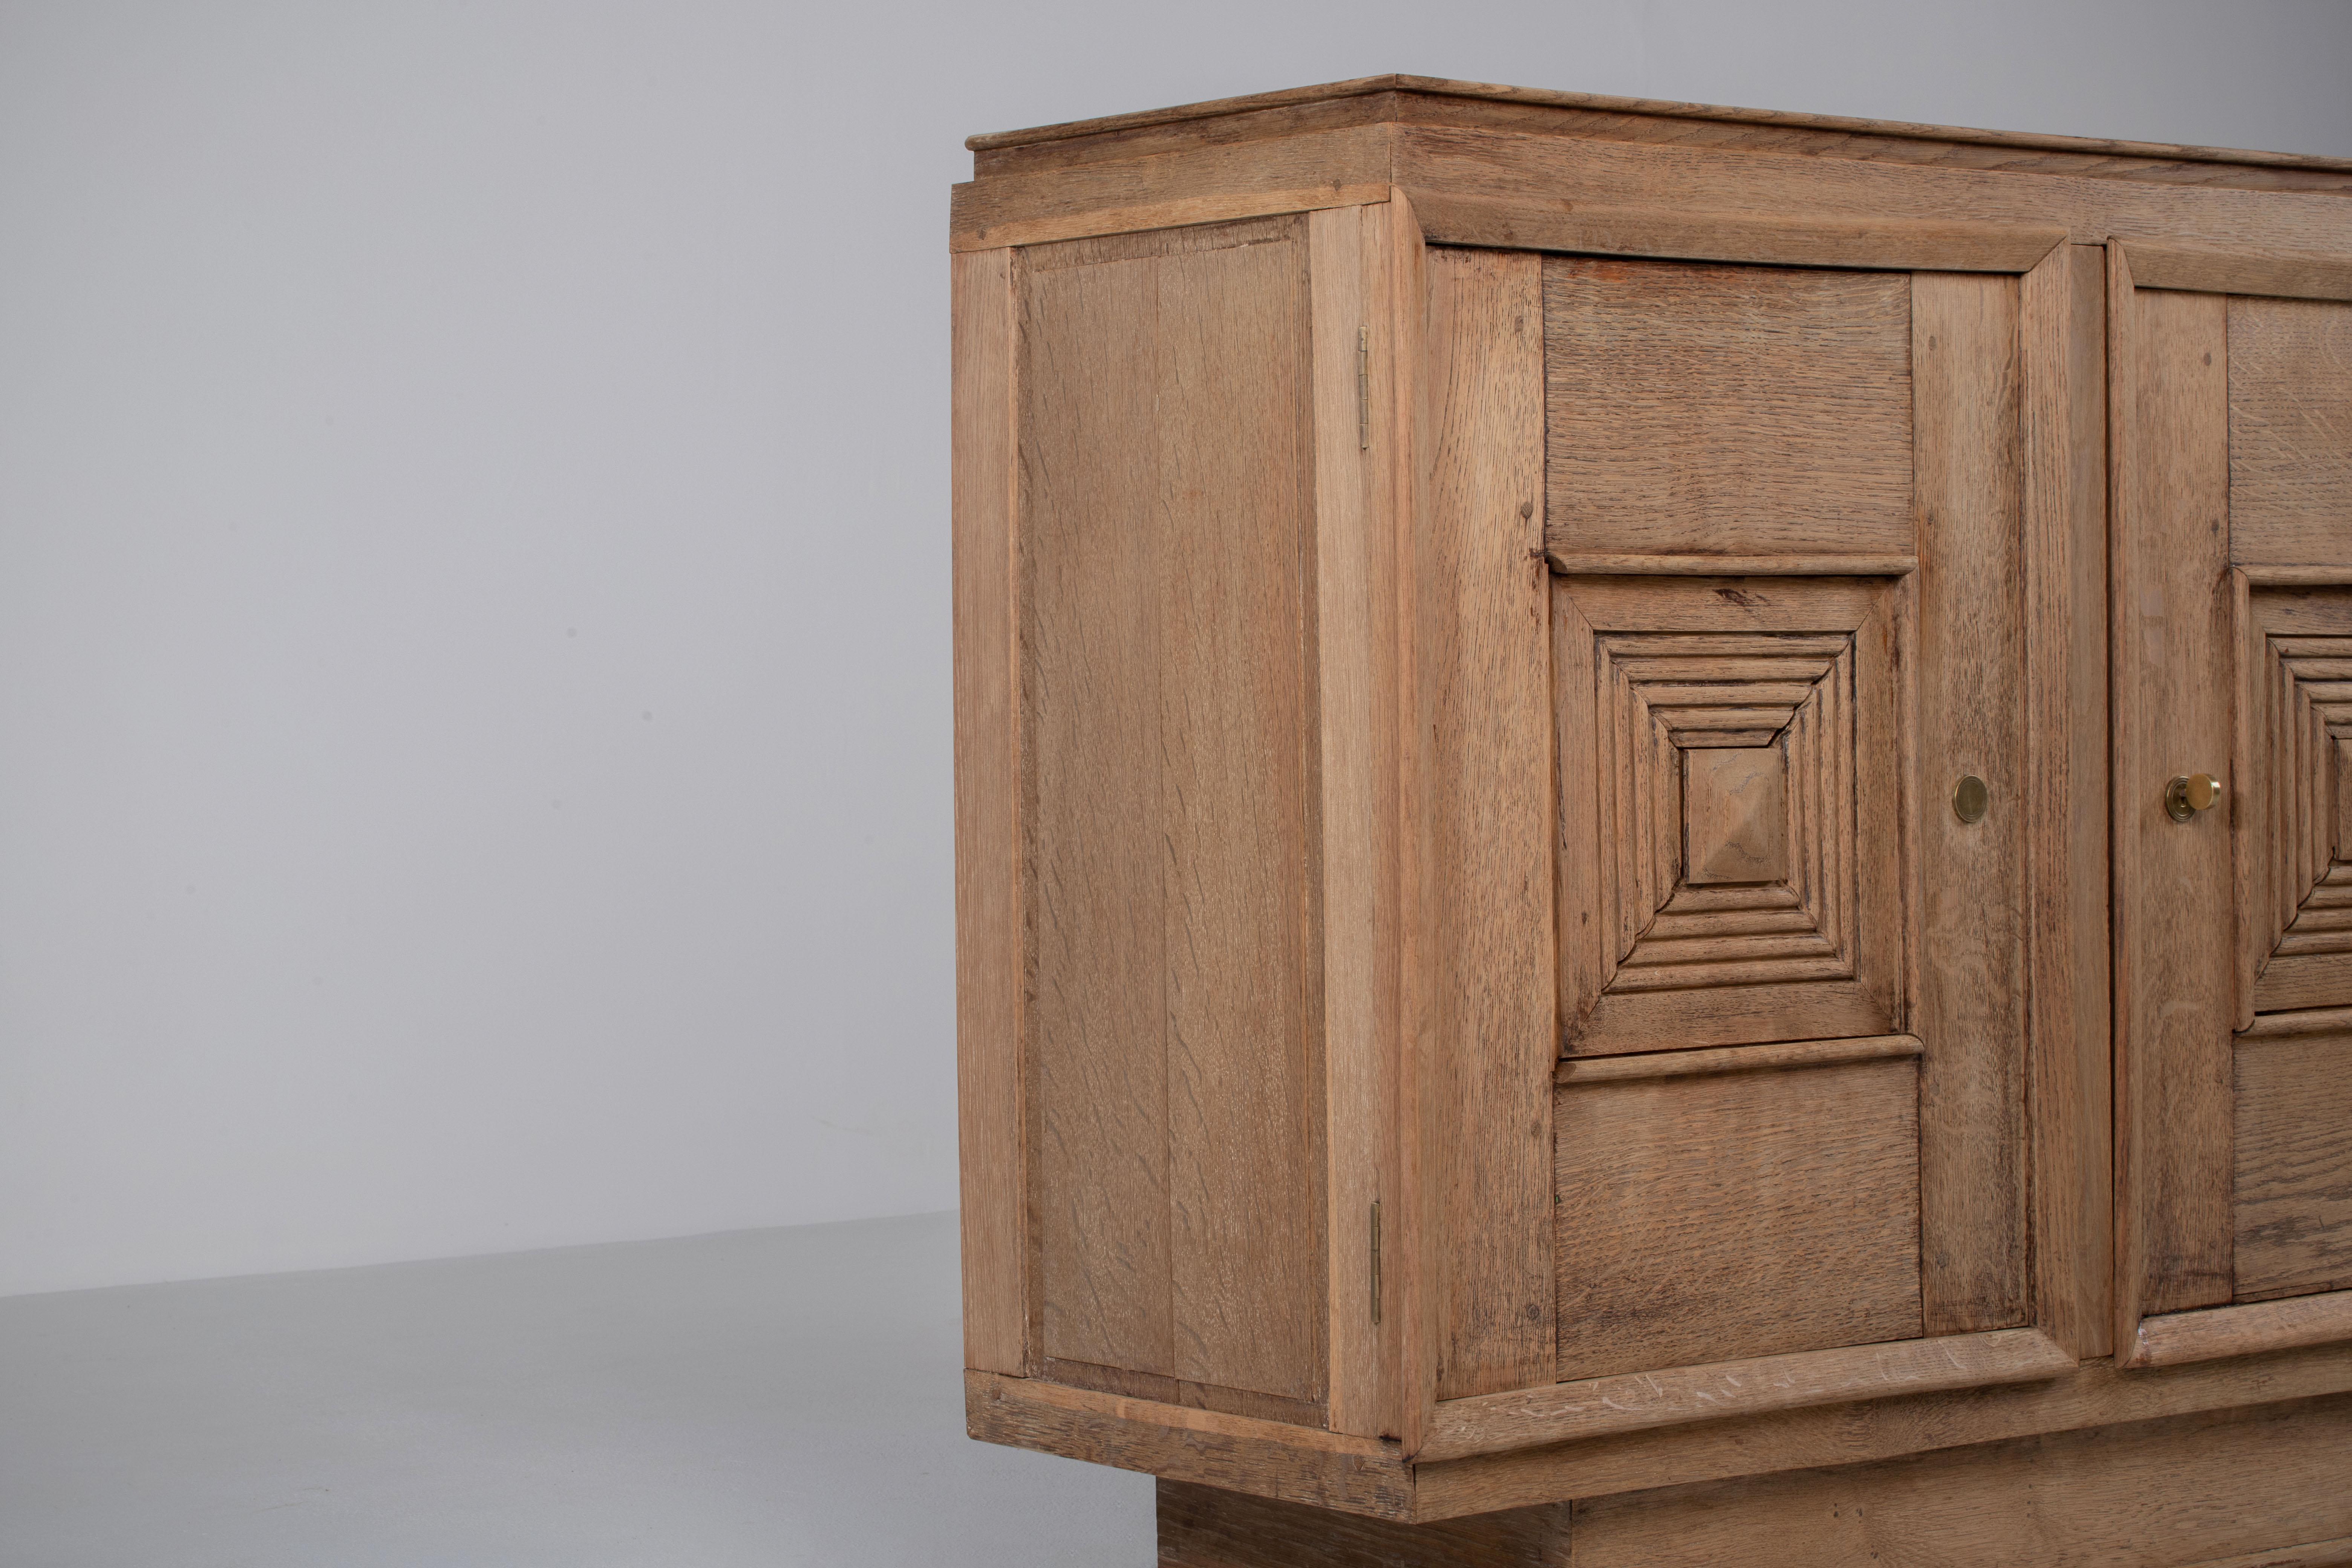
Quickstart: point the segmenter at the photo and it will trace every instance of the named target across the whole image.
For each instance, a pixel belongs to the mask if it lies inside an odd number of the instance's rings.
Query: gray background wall
[[[0,1294],[937,1210],[953,1205],[945,190],[969,172],[964,133],[1392,70],[1795,110],[2352,155],[2352,5],[1651,3],[1076,5],[664,4],[0,4]]]

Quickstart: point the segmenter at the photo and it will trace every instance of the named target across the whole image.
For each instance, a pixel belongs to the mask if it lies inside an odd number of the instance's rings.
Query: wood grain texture
[[[1398,683],[1398,907],[1402,912],[1397,979],[1399,1025],[1394,1202],[1383,1204],[1384,1287],[1397,1317],[1397,1434],[1407,1447],[1416,1444],[1436,1395],[1447,1318],[1443,1253],[1447,1197],[1443,1173],[1421,1131],[1442,1103],[1436,1061],[1435,996],[1431,921],[1427,919],[1429,835],[1422,829],[1433,784],[1433,761],[1423,721],[1422,586],[1416,568],[1394,574]],[[1392,187],[1389,207],[1391,333],[1394,348],[1389,388],[1398,415],[1391,465],[1397,561],[1417,567],[1423,516],[1428,507],[1431,479],[1424,455],[1437,439],[1432,399],[1424,394],[1432,358],[1428,330],[1430,255],[1408,196]]]
[[[1576,1380],[1547,1387],[1440,1404],[1431,1435],[1415,1461],[1432,1463],[1676,1425],[1955,1388],[2043,1380],[2072,1370],[2075,1360],[2035,1330],[2014,1330],[1761,1357],[1619,1376]]]
[[[2161,802],[2167,780],[2182,773],[2224,773],[2231,744],[2231,704],[2223,651],[2231,646],[2233,610],[2227,575],[2228,481],[2225,301],[2215,296],[2137,289],[2120,254],[2109,250],[2111,455],[2116,521],[2113,540],[2115,960],[2118,1215],[2117,1342],[2130,1343],[2141,1316],[2220,1303],[2231,1296],[2231,858],[2225,821],[2171,822]]]
[[[2346,745],[2352,729],[2352,595],[2338,588],[2255,585],[2242,569],[2235,573],[2236,781],[2231,822],[2238,909],[2237,1026],[2252,1027],[2262,1011],[2321,1008],[2352,1003],[2352,867],[2345,863],[2344,806],[2352,803],[2352,791],[2342,788]]]
[[[950,250],[958,252],[1027,245],[1121,233],[1137,233],[1267,216],[1315,211],[1387,200],[1386,183],[1360,183],[1351,184],[1329,184],[1285,190],[1244,191],[1184,197],[1123,207],[1096,208],[1013,219],[951,232]]]
[[[2124,237],[2123,244],[2138,287],[2281,298],[2331,300],[2352,300],[2352,256],[2250,252],[2244,249],[2198,249],[2141,243]]]
[[[959,1147],[965,1353],[968,1366],[1016,1374],[1028,1365],[1027,1215],[1019,1012],[1021,992],[1019,779],[1014,638],[1015,611],[1013,305],[1010,251],[958,256],[951,267],[953,339],[953,565]]]
[[[1559,199],[1538,202],[1454,195],[1436,191],[1414,191],[1413,201],[1431,242],[1555,252],[1826,268],[1964,272],[2022,273],[2042,259],[2066,234],[2055,226],[2015,226],[1813,216],[1801,214],[1762,216],[1595,206]]]
[[[2209,249],[2272,250],[2292,255],[2352,253],[2352,218],[2335,192],[2243,188],[2249,181],[2279,184],[2285,172],[2175,164],[2185,184],[2107,177],[2131,160],[2029,160],[2035,168],[1954,166],[1948,146],[1922,164],[1782,148],[1743,126],[1723,140],[1656,138],[1644,116],[1602,116],[1529,131],[1503,123],[1452,124],[1420,111],[1425,101],[1401,95],[1388,116],[1274,116],[1262,136],[1182,135],[1129,146],[1105,145],[1103,158],[984,158],[983,177],[954,190],[950,235],[970,236],[1013,223],[1266,191],[1297,192],[1386,183],[1449,195],[1542,204],[1570,190],[1582,205],[1754,218],[1797,212],[1828,219],[2063,226],[2075,242],[2100,243],[2118,233],[2143,242]],[[1850,153],[1862,143],[1832,137],[1835,150]],[[1877,145],[1899,149],[1921,145],[1895,137]]]
[[[2231,559],[2241,563],[2340,565],[2352,560],[2352,303],[2240,298],[2228,300],[2230,488]]]
[[[1555,1082],[1563,1087],[1592,1083],[1757,1071],[1918,1057],[1925,1047],[1916,1036],[1900,1035],[1801,1041],[1619,1056],[1568,1058],[1556,1069]]]
[[[2235,1061],[2235,1236],[2236,1294],[2239,1300],[2352,1289],[2352,1032],[2239,1040]]]
[[[1559,1380],[1591,1378],[1918,1337],[1920,1331],[1916,1070],[1914,1058],[1897,1058],[1759,1073],[1609,1081],[1560,1088],[1557,1107]]]
[[[1313,868],[1318,832],[1314,710],[1307,660],[1313,635],[1311,392],[1304,224],[1293,218],[1231,237],[1182,231],[1157,255],[1091,241],[1030,257],[1023,353],[1024,696],[1032,958],[1028,996],[1045,1356],[1309,1402],[1324,1395],[1319,963]]]
[[[1916,480],[1920,537],[1916,817],[1920,931],[1910,1028],[1927,1044],[1920,1072],[1921,1291],[1927,1333],[1941,1335],[2016,1326],[2027,1321],[2025,1072],[2026,1068],[2023,655],[2018,285],[2007,278],[1943,273],[1915,276],[1911,285]],[[1979,822],[1962,823],[1950,805],[1953,783],[1970,773],[1987,782],[1992,806]]]
[[[1430,1519],[1571,1498],[1589,1498],[1769,1471],[1842,1466],[2051,1431],[2074,1430],[2352,1390],[2352,1345],[2336,1345],[2223,1361],[2124,1371],[2104,1359],[2042,1381],[1965,1388],[1622,1433],[1550,1447],[1416,1467],[1415,1517]]]
[[[1386,125],[1362,125],[1321,131],[1250,146],[1194,148],[1154,159],[1000,175],[951,186],[950,196],[950,247],[975,244],[987,234],[1049,234],[1092,227],[1097,215],[1108,214],[1122,231],[1138,221],[1140,208],[1202,215],[1194,221],[1230,219],[1281,193],[1276,206],[1344,205],[1391,183],[1394,131]]]
[[[2113,1568],[2189,1563],[2273,1543],[2341,1535],[2352,1528],[2352,1402],[2340,1398],[2303,1405],[2195,1416],[2113,1431],[2034,1437],[1842,1471],[1790,1473],[1587,1502],[1575,1510],[1577,1562],[1591,1568],[1709,1568],[1734,1563],[1761,1568],[1801,1568],[1896,1563],[1968,1568],[2048,1563]]]
[[[1398,442],[1389,212],[1385,205],[1320,211],[1308,219],[1315,349],[1317,584],[1322,800],[1323,953],[1330,1162],[1326,1229],[1332,1290],[1329,1420],[1333,1429],[1371,1436],[1398,1430],[1394,1310],[1373,1311],[1370,1209],[1393,1196],[1398,1052],[1399,878],[1397,540],[1394,525],[1394,454]]]
[[[1548,560],[1555,572],[1567,575],[1609,576],[1621,574],[1740,576],[1901,576],[1916,569],[1916,557],[1909,554],[1678,555],[1621,552],[1548,552]]]
[[[1684,824],[1685,879],[1693,886],[1780,881],[1789,868],[1787,770],[1780,748],[1777,746],[1685,750],[1683,755],[1685,811]]]
[[[2352,1341],[2352,1290],[2328,1293],[2151,1317],[2143,1321],[2124,1364],[2134,1367],[2163,1366]]]
[[[1545,261],[1548,547],[1559,552],[1612,552],[1702,555],[1790,552],[1909,552],[1913,547],[1909,279],[1902,275],[1552,258]]]
[[[965,1373],[967,1428],[971,1437],[1194,1483],[1234,1489],[1319,1507],[1390,1519],[1412,1518],[1414,1481],[1395,1443],[976,1371]]]
[[[2028,936],[2034,1321],[2059,1343],[2085,1358],[2112,1349],[2113,1188],[2109,1012],[2105,250],[2101,247],[2063,247],[2021,280],[2021,374],[2024,404],[2025,743],[2024,808],[2029,880]]]
[[[1554,785],[1549,722],[1548,574],[1542,558],[1543,309],[1539,264],[1533,256],[1439,250],[1427,258],[1426,469],[1416,531],[1416,653],[1423,773],[1424,913],[1432,1037],[1423,1059],[1429,1089],[1420,1127],[1442,1239],[1443,1322],[1434,1395],[1442,1400],[1548,1379],[1553,1357],[1549,1096],[1558,1028],[1552,965],[1553,870],[1549,850]]]
[[[1900,884],[1909,837],[1901,819],[1896,683],[1906,625],[1898,586],[1860,579],[1673,577],[1554,578],[1552,652],[1559,772],[1559,976],[1564,1050],[1572,1057],[1885,1034],[1895,1024],[1901,994]],[[1701,887],[1686,880],[1683,752],[1716,747],[1778,747],[1785,772],[1787,873],[1780,882]]]
[[[2235,189],[2161,189],[2099,177],[1948,167],[1906,167],[1732,147],[1632,143],[1601,139],[1407,122],[1393,129],[1391,179],[1400,185],[1466,196],[1541,201],[1568,191],[1591,205],[1765,215],[1790,213],[1855,218],[2063,226],[2075,243],[2102,243],[2116,233],[2195,248],[2352,254],[2352,215],[2336,195]]]
[[[1556,1504],[1428,1524],[1408,1524],[1347,1515],[1214,1488],[1162,1480],[1156,1490],[1160,1568],[1568,1568],[1571,1561],[1570,1506]]]
[[[1457,117],[1453,123],[1552,124],[1560,133],[1828,154],[1832,157],[2032,171],[2067,170],[2170,184],[2259,178],[2266,172],[2331,181],[2310,188],[2352,189],[2352,159],[1928,125],[1882,120],[1646,100],[1391,74],[969,137],[965,146],[982,155],[1023,153],[1133,157],[1149,149],[1205,140],[1242,141],[1259,133],[1247,121],[1348,109],[1349,100],[1370,100],[1376,107],[1358,119],[1376,119],[1446,105]],[[1120,139],[1157,132],[1167,140],[1145,144]]]
[[[2339,1537],[2333,1541],[2311,1542],[2244,1553],[2196,1564],[2192,1568],[2341,1568],[2345,1564],[2352,1564],[2352,1537]]]

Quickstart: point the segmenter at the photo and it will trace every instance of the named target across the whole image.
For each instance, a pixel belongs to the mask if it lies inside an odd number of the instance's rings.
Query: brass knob
[[[2187,822],[2197,813],[2211,808],[2221,797],[2221,784],[2210,774],[2198,773],[2175,777],[2167,785],[2164,799],[2168,816],[2176,822]]]
[[[1952,805],[1956,816],[1961,823],[1972,825],[1981,820],[1989,810],[1990,799],[1989,787],[1980,776],[1970,774],[1960,777],[1953,791]]]

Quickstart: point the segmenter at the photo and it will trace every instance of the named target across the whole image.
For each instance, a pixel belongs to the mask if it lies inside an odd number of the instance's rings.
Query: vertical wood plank
[[[1316,696],[1315,468],[1308,244],[1303,217],[1077,241],[1024,253],[1020,455],[1031,1141],[1042,1299],[1037,1369],[1067,1382],[1315,1421],[1328,1384],[1319,742]]]
[[[1156,262],[1147,258],[1028,272],[1021,344],[1022,651],[1028,991],[1026,1021],[1045,1358],[1173,1376],[1163,898],[1158,507],[1161,483],[1154,429],[1157,321]]]
[[[1324,998],[1329,1162],[1327,1231],[1331,1303],[1328,1424],[1335,1430],[1370,1436],[1396,1431],[1392,1311],[1374,1312],[1370,1215],[1392,1187],[1395,1118],[1398,803],[1393,454],[1397,442],[1388,206],[1384,205],[1320,210],[1308,218],[1315,363],[1318,676],[1321,737]]]
[[[1912,279],[1916,491],[1920,526],[1919,716],[1922,958],[1914,1031],[1926,1042],[1920,1084],[1921,1269],[1925,1331],[1931,1335],[2011,1327],[2025,1321],[2025,1036],[2023,681],[2018,284],[2004,276],[1922,272]],[[1987,781],[1992,808],[1977,823],[1962,823],[1950,805],[1955,781],[1969,773]]]
[[[1312,381],[1306,246],[1265,244],[1165,258],[1160,269],[1155,423],[1161,442],[1159,715],[1165,928],[1170,1182],[1177,1377],[1314,1401],[1325,1394],[1320,974],[1315,889],[1319,852],[1310,653],[1314,635]]]
[[[2230,679],[2225,672],[2233,624],[2227,572],[2229,498],[2226,309],[2223,296],[2135,290],[2119,247],[2109,247],[2113,623],[2116,1062],[2119,1220],[2116,1299],[2118,1346],[2129,1343],[2140,1316],[2224,1302],[2231,1299],[2231,867],[2226,821],[2218,811],[2176,825],[2161,804],[2167,779],[2189,772],[2226,773],[2231,751]]]
[[[1441,249],[1429,254],[1424,393],[1430,441],[1417,542],[1419,731],[1427,745],[1423,911],[1432,1034],[1422,1136],[1432,1167],[1444,1302],[1435,1391],[1440,1399],[1497,1392],[1550,1381],[1554,1356],[1550,1082],[1558,1046],[1551,842],[1554,792],[1549,637],[1549,578],[1543,556],[1543,311],[1540,258],[1533,254]]]
[[[2108,932],[2105,254],[2103,247],[2062,245],[2022,279],[2025,470],[2027,841],[2029,874],[2031,1102],[2034,1321],[2070,1353],[2087,1358],[2110,1353],[2113,1255]]]
[[[1428,248],[1406,193],[1391,185],[1388,205],[1389,315],[1393,353],[1389,383],[1396,436],[1389,465],[1392,496],[1393,622],[1396,632],[1397,905],[1403,917],[1399,930],[1394,1212],[1383,1202],[1385,1308],[1396,1316],[1397,1434],[1406,1453],[1416,1450],[1435,1406],[1442,1315],[1437,1299],[1440,1196],[1422,1131],[1431,1105],[1430,1058],[1433,1043],[1428,970],[1429,922],[1424,916],[1426,843],[1423,829],[1430,790],[1430,747],[1423,741],[1419,714],[1422,663],[1418,630],[1422,589],[1412,565],[1428,489],[1423,456],[1432,439],[1429,400],[1422,395],[1428,367]]]
[[[1027,1365],[1025,1162],[1020,1059],[1019,787],[1014,660],[1013,332],[1011,251],[962,252],[951,258],[952,369],[952,506],[959,1123],[965,1353],[967,1367],[1018,1375]]]

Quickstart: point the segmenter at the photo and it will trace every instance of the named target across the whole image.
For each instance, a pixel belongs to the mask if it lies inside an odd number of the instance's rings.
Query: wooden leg
[[[1570,1505],[1560,1504],[1515,1510],[1428,1524],[1403,1524],[1161,1479],[1157,1489],[1160,1568],[1569,1568]]]

